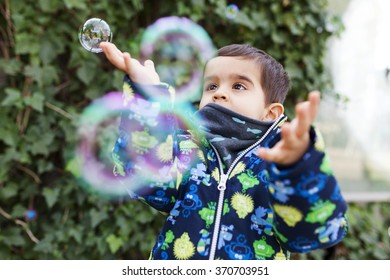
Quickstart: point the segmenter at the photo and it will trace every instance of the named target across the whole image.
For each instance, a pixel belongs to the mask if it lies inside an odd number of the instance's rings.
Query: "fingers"
[[[310,110],[311,122],[313,122],[317,114],[319,106],[320,100],[320,92],[316,91],[313,91],[309,93],[308,99],[310,103]]]
[[[103,51],[108,58],[111,57],[113,57],[122,56],[122,52],[113,44],[109,42],[101,42],[99,45],[99,46]]]
[[[258,152],[259,157],[266,161],[273,162],[280,165],[289,165],[294,163],[298,161],[302,157],[304,153],[307,149],[309,145],[309,138],[307,133],[306,137],[298,138],[293,129],[293,124],[289,123],[285,123],[282,128],[281,133],[282,138],[276,145],[269,149],[265,148],[260,148]]]
[[[132,60],[131,56],[128,52],[124,52],[123,55],[124,63],[125,67],[125,71],[131,78],[131,74],[132,66],[131,67]]]
[[[101,42],[99,45],[99,47],[103,49],[104,53],[110,46],[111,45],[113,44],[109,42]]]
[[[289,123],[285,123],[282,128],[281,132],[282,140],[279,142],[273,147],[269,149],[265,148],[260,148],[258,152],[258,156],[264,160],[279,163],[283,162],[284,158],[283,151],[283,149],[290,146],[294,144],[294,141],[296,141],[295,135],[293,133],[292,129],[292,125]]]
[[[293,126],[295,125],[292,123],[284,123],[281,129],[281,136],[285,143],[285,144],[289,145],[293,145],[295,140],[296,140],[294,133]]]
[[[274,162],[278,162],[279,153],[280,152],[275,149],[271,149],[261,148],[258,151],[258,156],[264,160],[267,161]]]
[[[297,137],[302,137],[308,130],[311,124],[310,107],[310,103],[307,101],[296,105],[296,118],[294,121],[296,122],[295,129],[295,133]]]
[[[107,42],[100,42],[99,46],[103,51],[107,59],[117,68],[122,71],[125,71],[125,66],[123,54],[114,44]]]
[[[317,114],[320,100],[320,93],[317,91],[312,91],[314,92],[310,92],[308,97],[308,101],[297,104],[296,109],[296,131],[297,137],[301,137],[307,132],[314,120]]]
[[[147,60],[144,62],[144,66],[149,69],[155,72],[156,72],[154,64],[155,63],[151,60]]]

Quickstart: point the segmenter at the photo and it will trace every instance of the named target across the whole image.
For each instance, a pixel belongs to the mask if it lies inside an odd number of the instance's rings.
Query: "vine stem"
[[[74,118],[71,114],[56,106],[48,102],[45,102],[45,106],[53,110],[67,118],[71,120],[75,119]]]
[[[28,168],[21,165],[17,165],[16,167],[27,174],[31,176],[37,184],[40,184],[42,182],[38,175],[35,172]]]
[[[19,219],[15,219],[1,207],[0,208],[0,215],[1,215],[7,219],[9,220],[13,220],[15,223],[16,224],[22,227],[26,232],[29,237],[33,242],[37,244],[40,242],[39,239],[38,240],[30,229],[27,223]]]

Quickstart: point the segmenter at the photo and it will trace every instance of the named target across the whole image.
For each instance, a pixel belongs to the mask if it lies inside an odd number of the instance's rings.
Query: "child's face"
[[[220,56],[212,59],[207,63],[204,74],[203,94],[199,106],[200,109],[209,103],[215,103],[235,112],[253,119],[262,120],[268,120],[267,113],[268,109],[265,106],[265,99],[264,92],[261,86],[260,79],[260,70],[258,65],[253,61],[240,57],[234,57]]]

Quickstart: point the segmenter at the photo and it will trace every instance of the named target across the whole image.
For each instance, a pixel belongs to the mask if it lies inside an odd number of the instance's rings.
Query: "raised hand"
[[[264,148],[260,148],[257,155],[264,160],[273,162],[279,165],[290,165],[298,161],[306,151],[310,142],[309,129],[317,114],[320,98],[320,92],[314,91],[309,93],[308,100],[297,104],[295,108],[296,114],[296,118],[289,123],[284,124],[281,129],[281,140],[273,147],[269,149]]]
[[[140,84],[156,84],[160,83],[160,79],[158,74],[155,69],[153,61],[149,60],[146,60],[143,65],[136,59],[132,58],[129,53],[120,51],[115,45],[109,42],[101,42],[99,46],[103,51],[107,59],[118,69],[126,73],[131,79],[133,81]]]

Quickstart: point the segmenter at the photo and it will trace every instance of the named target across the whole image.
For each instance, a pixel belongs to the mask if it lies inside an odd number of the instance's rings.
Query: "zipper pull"
[[[221,176],[221,178],[218,186],[218,190],[225,190],[226,188],[226,182],[228,178],[228,176],[222,173]]]

